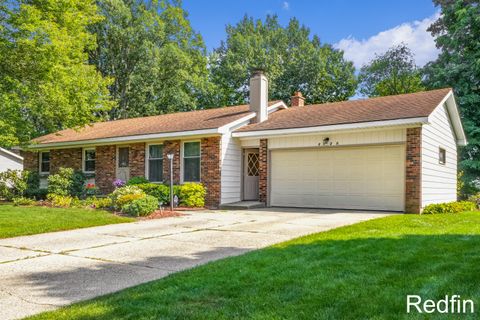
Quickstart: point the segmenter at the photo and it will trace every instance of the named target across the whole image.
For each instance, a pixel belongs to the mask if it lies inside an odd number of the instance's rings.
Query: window
[[[152,182],[163,182],[163,145],[149,145],[148,150],[148,163],[147,167],[148,169],[148,180]]]
[[[95,165],[96,153],[95,149],[85,149],[84,152],[84,172],[95,172]]]
[[[129,147],[119,147],[118,150],[118,167],[120,168],[124,168],[129,167]]]
[[[50,152],[48,151],[46,152],[40,152],[40,172],[43,173],[49,173],[50,171]]]
[[[183,148],[183,181],[188,182],[200,182],[200,142],[185,142]]]
[[[446,165],[446,150],[442,148],[439,148],[439,163],[444,165],[445,163]]]

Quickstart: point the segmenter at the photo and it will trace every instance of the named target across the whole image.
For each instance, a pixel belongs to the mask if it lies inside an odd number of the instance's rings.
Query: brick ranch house
[[[71,167],[88,173],[103,193],[112,192],[112,181],[117,178],[125,180],[135,176],[146,176],[150,181],[159,183],[170,180],[167,154],[173,154],[173,177],[175,184],[190,181],[203,183],[207,189],[206,204],[211,207],[247,200],[258,200],[272,206],[383,210],[419,213],[426,204],[456,200],[457,166],[457,146],[466,145],[466,140],[452,90],[444,89],[401,95],[305,106],[301,93],[295,93],[290,107],[281,101],[268,102],[268,80],[262,72],[255,72],[250,81],[250,104],[219,108],[97,123],[77,131],[69,129],[37,138],[24,153],[24,169],[38,171],[43,175],[54,173],[61,167]]]

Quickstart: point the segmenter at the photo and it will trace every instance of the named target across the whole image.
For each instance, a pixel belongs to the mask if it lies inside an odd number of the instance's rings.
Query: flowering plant
[[[117,179],[113,181],[113,186],[116,188],[120,188],[124,186],[125,186],[126,182],[120,179]]]
[[[88,183],[85,187],[85,192],[87,196],[92,196],[97,194],[98,189],[95,185],[94,183]]]

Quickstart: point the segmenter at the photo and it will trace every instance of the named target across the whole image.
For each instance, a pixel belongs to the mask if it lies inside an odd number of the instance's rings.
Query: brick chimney
[[[257,123],[262,122],[268,119],[268,113],[267,109],[268,105],[268,80],[264,74],[263,70],[258,69],[254,70],[250,79],[250,110],[256,113],[256,117],[254,118],[253,122]]]
[[[305,99],[300,91],[296,91],[292,97],[291,98],[291,107],[304,106]]]

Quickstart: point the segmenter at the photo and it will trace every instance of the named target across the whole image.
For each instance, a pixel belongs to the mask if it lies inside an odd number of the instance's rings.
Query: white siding
[[[355,132],[311,135],[303,135],[279,137],[269,138],[268,145],[269,149],[288,148],[294,148],[313,147],[322,146],[324,138],[328,137],[333,146],[343,146],[367,144],[380,144],[405,142],[406,138],[406,129],[391,129],[389,130],[376,130]]]
[[[241,200],[241,166],[242,148],[238,138],[232,138],[230,133],[222,134],[221,149],[221,204],[236,202]]]
[[[241,142],[241,146],[244,148],[258,148],[260,144],[260,139],[256,138],[251,138],[249,139],[242,139]]]
[[[429,124],[422,127],[422,207],[432,203],[448,202],[456,200],[457,169],[457,155],[456,138],[453,131],[448,113],[444,105],[440,105],[429,117]],[[439,147],[446,149],[446,164],[439,164]]]
[[[16,170],[23,170],[23,162],[7,154],[0,152],[0,172],[3,172],[9,169]]]

